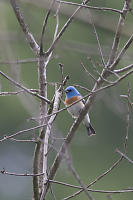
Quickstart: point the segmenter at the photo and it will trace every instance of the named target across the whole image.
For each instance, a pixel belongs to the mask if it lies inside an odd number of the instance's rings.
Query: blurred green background
[[[83,125],[78,129],[72,142],[70,150],[74,166],[84,184],[88,184],[110,167],[120,156],[114,152],[117,147],[123,151],[123,147],[126,130],[126,120],[127,106],[126,101],[119,96],[122,94],[127,94],[128,86],[128,81],[133,86],[132,75],[116,86],[100,93],[91,108],[90,113],[91,121],[97,132],[95,137],[88,138]],[[77,84],[91,89],[94,83],[92,79],[85,73],[80,63],[83,62],[87,69],[97,77],[97,75],[92,67],[88,57],[90,57],[97,66],[100,71],[102,69],[96,64],[100,62],[99,54],[95,37],[92,28],[89,23],[88,11],[83,8],[66,31],[57,45],[53,55],[53,58],[48,65],[47,72],[47,82],[60,82],[61,76],[58,63],[63,63],[64,67],[64,74],[71,76],[68,85]],[[2,64],[3,61],[10,61],[26,59],[34,59],[35,57],[28,45],[23,33],[18,23],[8,0],[0,0],[0,69],[11,77],[24,85],[28,88],[38,88],[37,62],[22,64]],[[23,93],[16,96],[0,96],[0,136],[9,135],[18,131],[37,125],[35,122],[28,119],[39,116],[39,101],[35,98]],[[32,172],[32,165],[34,148],[34,144],[28,143],[18,143],[8,140],[0,144],[0,170],[4,169],[11,172],[21,173]],[[0,175],[0,200],[30,200],[32,197],[32,178],[26,177],[19,177]],[[107,61],[113,40],[116,26],[119,18],[119,14],[109,11],[105,12],[90,10],[96,27],[103,50],[105,61]],[[26,22],[38,43],[40,38],[42,23],[47,10],[49,6],[49,1],[39,0],[20,0],[19,5]],[[111,173],[98,182],[92,188],[96,189],[113,190],[125,189],[133,186],[133,167],[127,161],[123,160]],[[73,121],[70,115],[65,111],[58,115],[53,128],[53,135],[59,137],[65,137]],[[78,185],[71,173],[68,169],[65,162],[63,161],[57,174],[56,180]],[[128,14],[126,20],[121,39],[120,48],[124,45],[133,31],[132,20],[133,22],[133,16]],[[89,5],[122,9],[123,5],[123,1],[119,0],[113,0],[111,1],[103,0],[90,1]],[[44,43],[45,49],[48,48],[54,34],[55,24],[54,11],[50,17],[48,23]],[[53,185],[53,189],[57,200],[62,199],[78,190],[57,185]],[[62,4],[60,11],[60,29],[75,8],[69,5]],[[118,68],[126,66],[132,63],[132,55],[133,47],[131,46],[119,64]],[[132,122],[132,112],[131,115],[127,153],[132,160],[133,156],[132,142],[133,138],[132,133],[133,129]],[[15,91],[20,90],[11,85],[5,78],[0,77],[0,87],[1,91]],[[128,200],[133,198],[133,193],[117,194],[112,196],[112,200]],[[95,199],[102,200],[110,199],[107,194],[92,193]],[[21,135],[18,139],[28,139],[33,137],[39,132],[36,131]],[[52,99],[54,92],[54,86],[48,85],[48,98]],[[54,159],[55,154],[52,150],[49,155],[49,167]],[[76,200],[86,200],[87,196],[83,193],[81,195],[74,198]],[[56,150],[60,147],[62,140],[58,140],[54,143]],[[46,199],[53,199],[50,193]],[[86,91],[79,89],[84,96]],[[73,2],[81,2],[73,0]]]

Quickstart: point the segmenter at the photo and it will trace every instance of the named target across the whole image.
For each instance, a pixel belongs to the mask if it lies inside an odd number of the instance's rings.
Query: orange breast
[[[65,102],[66,105],[68,106],[75,102],[75,101],[80,100],[81,97],[79,96],[74,96],[74,97],[66,99]]]

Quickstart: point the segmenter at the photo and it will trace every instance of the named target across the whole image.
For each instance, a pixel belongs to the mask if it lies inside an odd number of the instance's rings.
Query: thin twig
[[[91,90],[83,86],[77,84],[73,84],[74,87],[77,87],[82,89],[88,92],[91,92]]]
[[[0,96],[4,96],[17,95],[25,91],[23,90],[15,92],[0,92]]]
[[[110,66],[114,61],[118,48],[120,40],[121,32],[122,32],[122,28],[123,28],[126,15],[129,10],[130,6],[130,0],[125,0],[124,5],[122,11],[122,16],[121,14],[118,22],[116,31],[112,47],[109,58],[107,65],[108,66]]]
[[[56,26],[54,35],[53,42],[55,40],[58,32],[59,26],[59,14],[60,6],[61,6],[60,2],[59,2],[56,12],[55,16],[56,18]]]
[[[55,194],[54,194],[52,186],[50,184],[50,191],[53,198],[53,200],[56,200]]]
[[[52,8],[55,2],[55,0],[52,0],[51,4],[47,13],[44,19],[43,26],[42,24],[42,29],[40,41],[40,55],[43,55],[43,39],[47,24],[48,20],[49,17],[52,10]]]
[[[96,82],[97,80],[86,68],[83,63],[82,61],[81,64],[81,65],[86,73]]]
[[[91,14],[90,12],[89,14],[90,22],[92,26],[95,37],[98,45],[98,49],[101,60],[101,61],[103,65],[104,68],[106,66],[105,63],[102,50],[101,46],[97,32],[94,24],[93,21]]]
[[[96,10],[105,11],[111,11],[115,12],[119,14],[122,14],[122,11],[117,9],[111,8],[101,7],[97,7],[85,5],[82,5],[82,7]],[[56,0],[56,2],[59,2],[63,4],[67,4],[71,5],[80,6],[80,4],[72,2],[64,1]]]
[[[127,104],[127,109],[126,124],[126,134],[124,146],[124,154],[126,154],[128,141],[129,128],[130,120],[130,110],[131,106],[130,101],[130,96],[131,90],[129,82],[128,84],[128,93],[127,97],[128,101]]]
[[[109,74],[113,74],[116,78],[120,78],[120,77],[117,73],[117,71],[116,73],[114,69],[113,71],[108,68],[105,69],[109,72],[111,73]]]
[[[112,71],[114,68],[119,62],[120,61],[127,50],[132,43],[133,41],[133,35],[131,35],[129,39],[121,50],[117,57],[114,61],[110,66],[111,67],[109,67]]]
[[[23,90],[19,90],[21,91],[11,92],[0,92],[0,96],[4,96],[17,95],[23,92],[26,92]],[[38,90],[36,89],[28,89],[33,92],[38,92]]]
[[[91,62],[92,66],[97,74],[98,74],[99,78],[103,81],[110,84],[113,82],[107,80],[104,76],[105,75],[101,75],[103,74],[99,72],[96,67],[92,59],[90,57],[89,60]],[[106,70],[106,67],[104,67],[103,70]],[[98,83],[98,80],[96,80],[95,83]],[[107,70],[108,72],[108,69]],[[111,70],[110,69],[110,71],[111,71]]]
[[[129,163],[133,164],[133,160],[132,160],[118,149],[117,149],[114,151],[120,154],[120,155],[126,159]]]
[[[46,53],[46,55],[50,55],[50,54],[53,50],[56,44],[63,34],[68,27],[70,23],[71,23],[74,17],[79,11],[82,7],[82,5],[84,5],[90,0],[83,0],[80,6],[75,10],[71,16],[67,21],[64,26],[63,26],[61,30],[56,37],[56,39],[55,39]]]
[[[74,168],[72,164],[71,158],[70,158],[67,147],[66,148],[66,155],[67,153],[66,158],[66,162],[70,171],[71,171],[74,177],[79,184],[81,186],[88,198],[88,199],[93,200],[95,200],[93,198],[88,191],[88,190],[81,180],[78,174]]]
[[[63,64],[59,63],[60,70],[61,74],[61,83],[63,84],[64,77],[63,70]]]
[[[10,77],[6,75],[6,74],[1,71],[0,70],[0,75],[1,75],[9,81],[14,85],[17,87],[21,88],[22,89],[28,93],[39,98],[40,99],[48,103],[49,105],[51,103],[48,99],[43,96],[40,95],[35,92],[32,92],[32,91],[21,84],[17,82]]]
[[[133,68],[133,64],[131,64],[127,66],[120,69],[114,70],[115,73],[121,73],[129,70]]]
[[[96,189],[87,188],[87,190],[91,192],[102,193],[112,193],[117,194],[129,192],[133,192],[133,189],[118,190],[100,190],[98,189],[94,190]],[[77,189],[82,189],[82,187],[74,185],[59,181],[53,180],[48,180],[50,183],[57,184],[64,186],[65,186]]]
[[[32,177],[35,176],[40,176],[45,175],[43,173],[33,174],[31,174],[27,173],[27,172],[22,174],[18,173],[16,173],[8,172],[4,169],[0,171],[1,174],[5,175],[18,176],[29,176],[27,177],[32,176]]]
[[[5,135],[1,140],[0,138],[0,142],[2,142],[6,140],[10,139],[19,135],[26,133],[30,131],[34,131],[35,130],[43,127],[47,125],[48,124],[44,124],[42,125],[36,126],[31,128],[22,130],[14,133],[14,134],[7,136],[9,135]]]

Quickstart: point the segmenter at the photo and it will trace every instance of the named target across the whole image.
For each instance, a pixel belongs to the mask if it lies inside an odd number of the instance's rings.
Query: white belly
[[[68,107],[68,111],[72,116],[73,118],[77,118],[79,115],[84,106],[84,104],[80,102],[77,103],[69,108]]]
[[[85,105],[81,102],[78,102],[78,103],[74,105],[69,108],[68,107],[68,111],[72,116],[73,118],[77,118],[79,115],[84,106]],[[90,121],[89,114],[87,113],[84,118],[83,123],[84,121],[84,124],[88,125],[89,122],[90,124]]]

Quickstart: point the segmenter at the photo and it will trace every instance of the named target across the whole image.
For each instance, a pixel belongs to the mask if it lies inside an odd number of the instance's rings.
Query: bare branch
[[[88,191],[93,192],[100,193],[111,194],[115,194],[128,193],[133,192],[133,190],[132,189],[118,190],[98,190],[92,189],[88,189]],[[64,198],[63,199],[63,200],[67,200],[72,198],[75,196],[71,197],[69,196]],[[76,188],[75,185],[74,188]],[[66,186],[68,186],[67,184]],[[63,183],[62,184],[63,186]]]
[[[41,169],[38,168],[40,168],[39,166],[39,162],[42,162],[43,160],[43,151],[40,149],[43,149],[44,145],[44,143],[42,143],[42,145],[39,143],[37,143],[34,154],[33,165],[33,171],[34,173],[38,173],[38,171],[41,172],[39,171],[43,172],[43,163],[41,163]],[[38,183],[39,185],[37,177],[33,177],[33,187],[34,195],[36,199],[39,199],[40,194],[39,193],[38,188],[38,186],[39,188]],[[45,115],[45,110],[42,109],[41,114],[41,119],[42,117],[41,121],[42,125],[45,121],[43,120],[46,118],[47,114],[47,112]],[[41,130],[40,133],[40,139],[44,139],[45,133],[44,135],[44,130]],[[63,82],[63,85],[65,85],[69,77],[67,76],[66,76]],[[41,84],[40,87],[43,90],[43,86],[45,85]],[[43,74],[42,75],[40,70],[40,80],[41,78],[41,77]],[[61,89],[61,85],[59,88],[59,92],[62,92],[60,91]],[[46,120],[47,123],[47,119],[51,116],[48,116]],[[40,150],[42,154],[40,157]],[[44,91],[42,91],[43,94]],[[41,180],[39,181],[44,181],[42,180]],[[52,105],[51,103],[51,105],[50,108]],[[46,71],[46,68],[45,69]],[[46,76],[46,73],[45,74]],[[42,108],[42,105],[41,106]],[[42,189],[43,191],[43,188]]]
[[[54,36],[53,42],[55,40],[58,32],[59,24],[59,12],[61,4],[60,2],[59,2],[56,12],[55,16],[56,18],[56,26]]]
[[[77,87],[82,89],[88,92],[91,92],[91,90],[83,86],[77,84],[73,84],[74,87]]]
[[[63,74],[63,64],[59,63],[59,66],[61,74],[61,82],[63,86],[64,75]]]
[[[13,134],[8,136],[9,135],[5,135],[1,140],[0,138],[0,142],[2,142],[8,139],[10,139],[19,135],[24,134],[22,133],[27,133],[27,132],[35,130],[43,127],[47,125],[48,124],[44,124],[42,125],[36,126],[31,128],[19,131]]]
[[[33,36],[29,31],[28,26],[25,24],[24,19],[16,2],[16,0],[10,0],[11,5],[13,9],[17,19],[23,31],[30,46],[33,51],[37,56],[39,53],[40,48],[36,42]]]
[[[120,69],[114,70],[115,73],[121,73],[129,70],[133,68],[133,64],[131,64],[127,66]]]
[[[133,192],[133,189],[118,190],[97,190],[89,188],[86,189],[91,192],[102,193],[109,193],[110,195],[110,193],[114,194],[118,194],[123,193]],[[77,189],[82,189],[82,187],[70,184],[59,181],[53,180],[47,180],[51,183],[58,184],[60,185],[69,187]],[[67,197],[62,200],[66,200],[69,198]]]
[[[79,176],[76,171],[72,165],[72,162],[68,152],[68,149],[66,149],[67,156],[66,157],[66,162],[70,171],[71,171],[74,177],[80,185],[81,187],[84,191],[88,198],[88,199],[93,200],[93,198],[88,191],[87,188],[82,182]]]
[[[122,157],[126,159],[129,163],[133,164],[133,161],[127,156],[123,153],[117,149],[116,148],[115,152],[119,153]]]
[[[115,71],[114,69],[113,71],[108,68],[105,69],[109,72],[111,73],[109,74],[111,74],[118,78],[119,80],[120,77]]]
[[[42,29],[41,42],[40,40],[41,47],[39,56],[38,61],[38,80],[40,92],[40,95],[45,97],[46,99],[47,97],[47,76],[46,69],[48,64],[50,60],[52,55],[52,50],[47,56],[46,53],[43,53],[43,37],[45,30],[47,24],[48,18],[51,12],[51,8],[50,8],[44,20],[43,26]],[[37,144],[35,149],[33,163],[33,171],[34,173],[43,172],[43,159],[44,145],[43,143],[41,144]],[[38,200],[43,188],[43,177],[33,177],[33,185],[34,199],[37,200]],[[41,100],[40,103],[40,125],[44,124],[44,123],[46,124],[48,119],[45,117],[47,114],[47,103]],[[47,127],[40,129],[39,135],[40,139],[44,139],[45,136],[45,132]],[[54,2],[53,0],[51,6],[52,6]],[[40,187],[40,192],[39,190]]]
[[[41,37],[40,42],[40,55],[43,55],[43,38],[45,31],[49,16],[50,16],[51,10],[55,2],[55,0],[53,0],[51,3],[51,4],[47,13],[44,20],[42,27]]]
[[[17,95],[24,91],[25,90],[20,90],[22,91],[12,92],[0,92],[0,96],[4,96]]]
[[[109,68],[105,67],[101,73],[97,81],[94,86],[92,91],[96,90],[98,88],[102,85],[104,81],[103,78],[106,80],[105,78],[106,78],[110,75],[110,71],[107,70],[109,69],[113,72],[114,69],[120,60],[119,58],[123,56],[127,49],[127,47],[129,47],[132,42],[133,38],[132,38],[133,36],[131,36],[128,41],[122,49],[121,51],[114,62]],[[90,98],[90,101],[93,101],[93,98]],[[120,80],[119,77],[118,79]],[[91,105],[91,102],[90,103]]]
[[[127,98],[128,96],[127,100],[128,98],[127,106],[127,110],[126,123],[126,134],[124,146],[124,152],[126,155],[128,140],[129,129],[130,119],[130,105],[131,107],[130,100],[130,96],[131,90],[129,82],[128,84],[128,93]]]
[[[118,13],[118,14],[122,14],[124,13],[120,10],[111,8],[101,7],[97,7],[85,5],[82,5],[82,7],[94,10],[108,11],[112,11]],[[80,4],[72,2],[64,1],[56,0],[56,2],[59,2],[63,4],[67,4],[71,5],[80,6]]]
[[[23,92],[26,92],[23,90],[19,90],[21,91],[11,92],[0,92],[0,96],[4,96],[17,95]],[[38,92],[38,90],[36,89],[28,89],[33,92]]]
[[[53,198],[53,200],[56,200],[55,193],[54,195],[53,189],[51,184],[50,187],[50,191]]]
[[[82,7],[82,5],[84,5],[90,0],[83,0],[81,5],[77,8],[71,16],[67,21],[64,26],[63,26],[61,30],[56,37],[56,38],[53,42],[51,46],[46,53],[47,55],[51,55],[50,54],[53,50],[56,44],[63,34],[68,27],[69,25],[72,21],[74,17]]]
[[[132,43],[133,41],[133,35],[131,35],[131,36],[127,42],[121,50],[117,57],[110,67],[108,68],[113,69],[114,69],[114,68],[119,62],[129,47]]]
[[[98,75],[99,77],[103,82],[111,84],[112,82],[107,80],[104,76],[106,75],[104,75],[97,70],[97,68],[94,63],[92,59],[90,58],[88,58],[91,63],[92,66],[94,70]],[[105,71],[111,72],[110,71],[112,70],[109,71],[109,69],[105,67],[103,69],[103,73]],[[96,80],[95,83],[98,83],[98,80]],[[117,78],[118,78],[118,77],[117,76]]]
[[[107,66],[110,66],[114,61],[116,55],[120,40],[121,32],[122,32],[122,28],[123,28],[126,15],[130,8],[130,0],[125,0],[125,1],[122,11],[122,16],[121,14],[118,22],[116,31],[112,47],[108,62]]]
[[[101,46],[97,32],[94,24],[93,21],[91,14],[92,13],[89,13],[90,21],[91,24],[93,29],[94,35],[95,35],[98,46],[99,53],[101,60],[101,61],[103,65],[104,68],[106,66],[105,63],[103,55]]]
[[[29,176],[27,177],[32,176],[32,177],[35,176],[40,176],[45,175],[43,173],[35,174],[30,174],[26,172],[27,173],[22,174],[14,173],[5,171],[5,169],[4,169],[0,171],[1,174],[5,175],[18,176],[26,176],[24,177]]]
[[[86,73],[96,82],[97,82],[97,80],[86,68],[82,62],[81,61],[81,65]]]
[[[45,196],[46,192],[46,184],[48,179],[47,176],[47,159],[48,147],[48,143],[51,130],[52,126],[53,123],[56,117],[56,114],[55,114],[51,116],[48,122],[48,124],[45,135],[44,141],[44,145],[43,160],[43,171],[44,175],[43,180],[43,186],[44,184],[40,200],[43,200]],[[60,99],[62,95],[62,91],[61,91],[58,89],[57,91],[56,89],[54,102],[53,109],[53,113],[57,111],[59,108],[60,103]]]
[[[22,89],[28,93],[39,98],[40,99],[48,103],[49,105],[51,103],[48,99],[40,95],[35,92],[33,92],[29,89],[25,87],[21,84],[20,84],[5,74],[1,71],[0,70],[0,74],[14,85]]]

